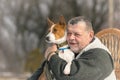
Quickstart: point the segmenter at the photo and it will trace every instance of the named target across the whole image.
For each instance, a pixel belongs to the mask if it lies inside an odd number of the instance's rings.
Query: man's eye
[[[74,35],[78,37],[82,35],[76,33],[76,34]]]
[[[67,33],[67,35],[72,35],[72,33]]]

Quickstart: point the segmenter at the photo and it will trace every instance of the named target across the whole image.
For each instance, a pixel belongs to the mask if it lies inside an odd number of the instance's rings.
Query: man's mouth
[[[68,43],[71,45],[76,45],[76,43]]]

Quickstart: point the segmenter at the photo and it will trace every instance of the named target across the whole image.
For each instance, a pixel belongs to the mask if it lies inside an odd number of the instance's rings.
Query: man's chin
[[[75,48],[71,48],[71,50],[75,53],[79,53],[79,49]]]
[[[72,51],[77,54],[80,52],[78,51]]]

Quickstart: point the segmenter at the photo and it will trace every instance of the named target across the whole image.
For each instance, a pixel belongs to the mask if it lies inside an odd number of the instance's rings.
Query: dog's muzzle
[[[46,41],[50,41],[50,38],[48,37],[45,38]]]

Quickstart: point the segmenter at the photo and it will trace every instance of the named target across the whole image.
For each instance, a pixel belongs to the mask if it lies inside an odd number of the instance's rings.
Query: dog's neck
[[[64,50],[70,49],[69,48],[67,44],[67,41],[64,42],[60,44],[57,44],[57,46],[58,50],[62,51],[64,54]]]
[[[60,44],[57,44],[57,47],[60,48],[66,45],[67,45],[67,41],[64,42]]]

